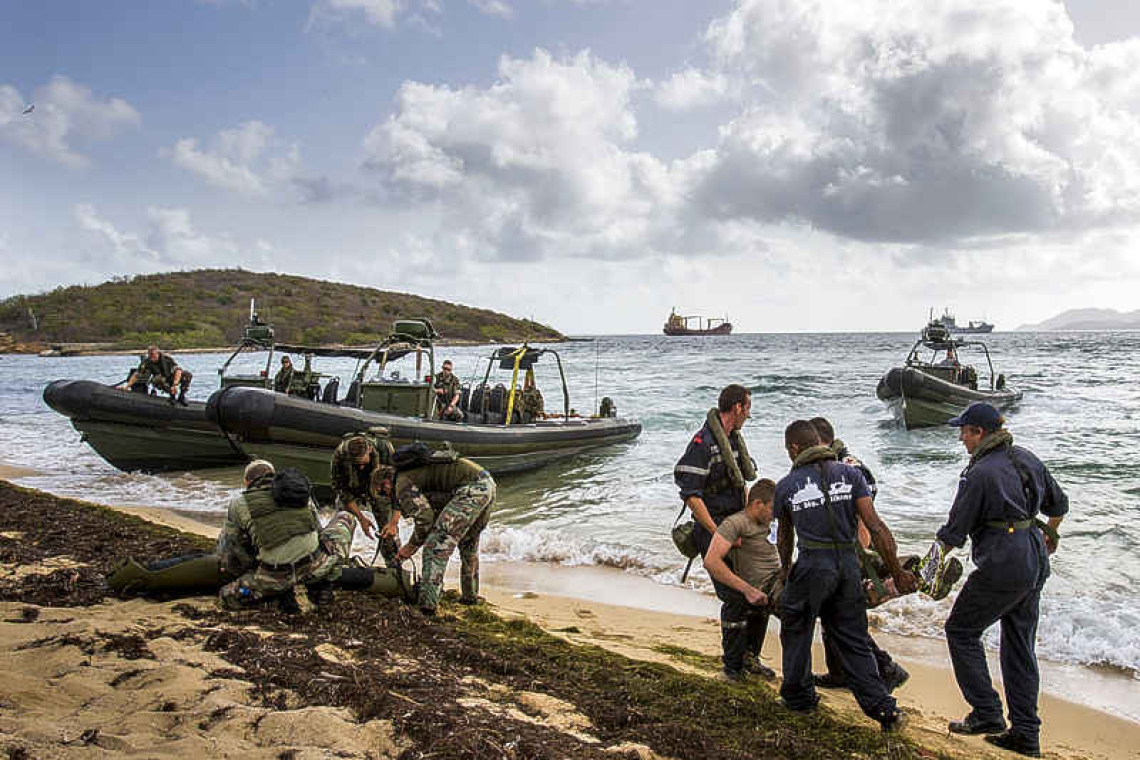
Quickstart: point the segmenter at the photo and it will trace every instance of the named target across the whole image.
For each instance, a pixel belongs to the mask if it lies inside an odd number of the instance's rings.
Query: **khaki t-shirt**
[[[751,519],[743,510],[728,517],[719,525],[717,533],[730,543],[734,543],[739,537],[741,543],[729,552],[728,557],[735,574],[754,587],[761,587],[780,566],[777,549],[769,540],[769,523],[758,523]]]

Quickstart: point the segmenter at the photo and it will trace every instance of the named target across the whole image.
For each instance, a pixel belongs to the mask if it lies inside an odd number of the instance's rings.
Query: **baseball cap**
[[[986,402],[980,401],[972,403],[956,417],[949,420],[947,425],[957,427],[968,425],[980,427],[986,430],[995,430],[1000,428],[1005,421],[997,408]]]

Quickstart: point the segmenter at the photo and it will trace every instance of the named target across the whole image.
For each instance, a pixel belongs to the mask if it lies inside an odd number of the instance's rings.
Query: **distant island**
[[[169,349],[209,348],[236,344],[248,322],[250,298],[255,298],[260,316],[274,326],[277,340],[288,343],[362,345],[374,344],[387,334],[394,319],[427,316],[444,339],[469,342],[559,341],[565,337],[552,327],[495,312],[412,295],[285,274],[251,272],[240,269],[207,269],[115,278],[102,284],[62,287],[37,295],[16,295],[0,301],[0,352],[41,350],[54,344],[97,344],[106,349],[135,349],[153,343]]]
[[[1018,327],[1017,331],[1102,330],[1123,330],[1140,329],[1140,310],[1129,312],[1121,312],[1113,309],[1099,308],[1070,309],[1052,318],[1036,324],[1029,324]]]

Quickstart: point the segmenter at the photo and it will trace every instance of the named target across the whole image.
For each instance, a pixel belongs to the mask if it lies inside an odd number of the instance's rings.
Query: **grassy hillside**
[[[490,310],[472,308],[412,295],[294,276],[230,269],[189,271],[121,278],[95,286],[60,287],[46,294],[11,297],[0,302],[0,330],[21,342],[109,342],[128,349],[155,343],[170,349],[222,346],[237,342],[247,321],[250,298],[256,298],[259,313],[274,326],[278,341],[314,344],[340,343],[354,345],[373,343],[385,336],[395,318],[428,317],[445,339],[484,341],[552,340],[562,337],[556,330],[529,320],[518,320]],[[29,307],[38,322],[38,329],[32,329]]]

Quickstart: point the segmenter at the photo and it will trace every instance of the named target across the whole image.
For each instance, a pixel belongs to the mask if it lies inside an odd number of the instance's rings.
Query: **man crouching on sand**
[[[221,588],[218,599],[227,609],[240,609],[261,601],[277,599],[283,612],[299,612],[294,593],[296,584],[304,584],[312,601],[321,607],[332,603],[331,583],[340,577],[342,567],[349,557],[356,520],[348,511],[338,511],[322,531],[310,499],[311,483],[300,471],[288,469],[276,474],[271,463],[259,459],[247,465],[244,474],[245,490],[231,501],[219,539],[218,550],[223,571],[253,566],[237,579]]]
[[[744,509],[724,519],[717,528],[704,559],[704,565],[710,576],[717,580],[716,592],[726,608],[733,608],[729,618],[743,622],[722,625],[724,675],[731,680],[742,680],[747,671],[769,679],[775,678],[775,671],[761,663],[759,658],[774,600],[784,585],[776,546],[769,538],[773,512],[774,481],[762,478],[752,486]]]

